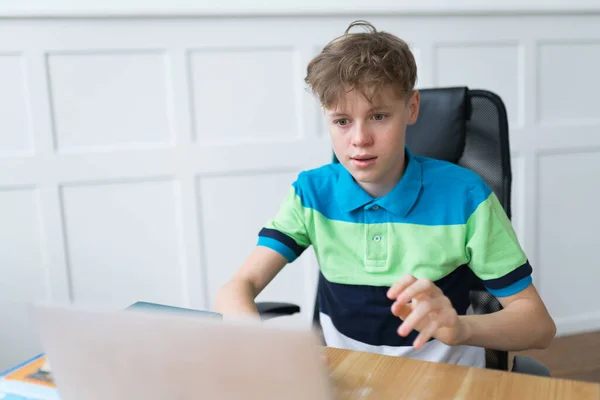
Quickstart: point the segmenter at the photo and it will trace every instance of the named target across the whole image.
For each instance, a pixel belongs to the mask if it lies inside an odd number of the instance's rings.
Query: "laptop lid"
[[[307,399],[324,400],[332,398],[332,390],[326,369],[320,358],[319,340],[311,330],[270,326],[255,322],[228,321],[182,314],[174,315],[136,311],[115,311],[93,310],[74,307],[45,306],[37,305],[32,310],[38,327],[42,345],[50,364],[62,400],[128,400],[135,399],[154,400],[175,399],[179,400],[196,399]]]

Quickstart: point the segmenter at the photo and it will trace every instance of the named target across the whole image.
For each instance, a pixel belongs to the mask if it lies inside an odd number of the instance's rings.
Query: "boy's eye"
[[[375,114],[374,117],[375,120],[380,121],[384,119],[385,117],[385,115],[383,114]]]
[[[345,119],[342,119],[334,121],[334,123],[340,125],[340,126],[344,126],[347,125],[348,121]]]

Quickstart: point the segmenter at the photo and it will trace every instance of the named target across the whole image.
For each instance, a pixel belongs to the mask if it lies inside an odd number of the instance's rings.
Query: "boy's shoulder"
[[[295,182],[294,181],[294,186],[301,189],[312,189],[316,190],[323,189],[326,187],[330,187],[336,184],[343,167],[340,163],[331,163],[310,169],[303,170],[299,173]]]
[[[425,157],[414,156],[421,166],[422,178],[422,190],[419,205],[428,209],[434,209],[453,214],[458,210],[462,210],[463,214],[456,216],[455,220],[463,222],[483,203],[490,199],[493,192],[491,188],[483,178],[475,172],[465,167],[446,161]],[[443,197],[444,201],[440,202]]]
[[[420,164],[422,173],[422,181],[424,186],[429,186],[435,189],[440,189],[445,187],[464,188],[465,190],[478,189],[488,189],[488,185],[481,176],[469,169],[451,162],[422,156],[413,156],[413,159]]]
[[[319,210],[325,210],[335,197],[336,188],[343,166],[338,163],[332,163],[318,167],[304,170],[298,173],[296,179],[292,184],[295,195],[299,197],[301,203],[304,207],[313,208]]]
[[[419,223],[441,225],[464,224],[482,204],[491,199],[492,190],[481,176],[468,168],[446,161],[425,157],[414,156],[421,168],[421,188],[419,198],[411,217]]]

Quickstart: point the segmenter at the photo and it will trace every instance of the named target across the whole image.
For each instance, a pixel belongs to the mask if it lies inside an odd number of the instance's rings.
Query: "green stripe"
[[[474,212],[467,222],[467,253],[470,260],[469,264],[472,270],[483,280],[496,279],[509,273],[526,262],[527,258],[519,242],[511,223],[496,196],[493,192]]]
[[[426,278],[434,281],[444,277],[468,261],[465,251],[465,244],[466,225],[431,226],[411,224],[387,223],[368,225],[329,220],[317,211],[306,209],[306,219],[313,218],[309,234],[323,274],[331,283],[379,286],[390,286],[406,273],[410,273],[419,278]],[[383,238],[377,243],[369,233],[371,229]],[[368,255],[372,255],[371,260],[367,259]],[[389,238],[395,238],[390,243]],[[385,252],[385,257],[380,256]]]
[[[314,209],[303,207],[299,196],[292,186],[275,217],[264,226],[289,235],[301,247],[313,246],[323,274],[331,283],[379,286],[390,286],[408,272],[418,278],[425,278],[435,281],[445,277],[461,265],[468,264],[480,279],[487,280],[499,278],[509,273],[527,261],[511,223],[494,193],[482,202],[465,224],[435,226],[401,223],[361,224],[330,220]]]
[[[289,236],[299,245],[306,248],[311,244],[304,221],[305,213],[305,209],[301,203],[300,197],[296,193],[295,187],[291,186],[275,217],[267,222],[264,227],[268,228],[275,229]]]

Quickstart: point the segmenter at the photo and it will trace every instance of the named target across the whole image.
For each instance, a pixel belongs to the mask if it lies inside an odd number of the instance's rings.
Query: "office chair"
[[[472,170],[484,179],[497,196],[509,218],[511,218],[511,191],[512,179],[509,140],[509,130],[505,105],[499,96],[487,90],[472,90],[466,87],[420,89],[421,101],[419,117],[416,123],[408,127],[406,137],[406,144],[413,154],[449,161]],[[490,313],[501,310],[502,306],[495,297],[485,290],[480,280],[473,274],[475,284],[470,293],[471,306],[475,314]],[[258,302],[257,306],[260,314],[265,318],[293,314],[300,311],[300,307],[295,304],[271,302]],[[542,364],[528,357],[515,356],[511,371],[543,376],[550,376],[549,370]],[[509,370],[509,352],[486,349],[486,368],[504,370]],[[313,318],[315,325],[319,323],[318,299],[315,304]],[[338,162],[334,154],[333,163]]]

